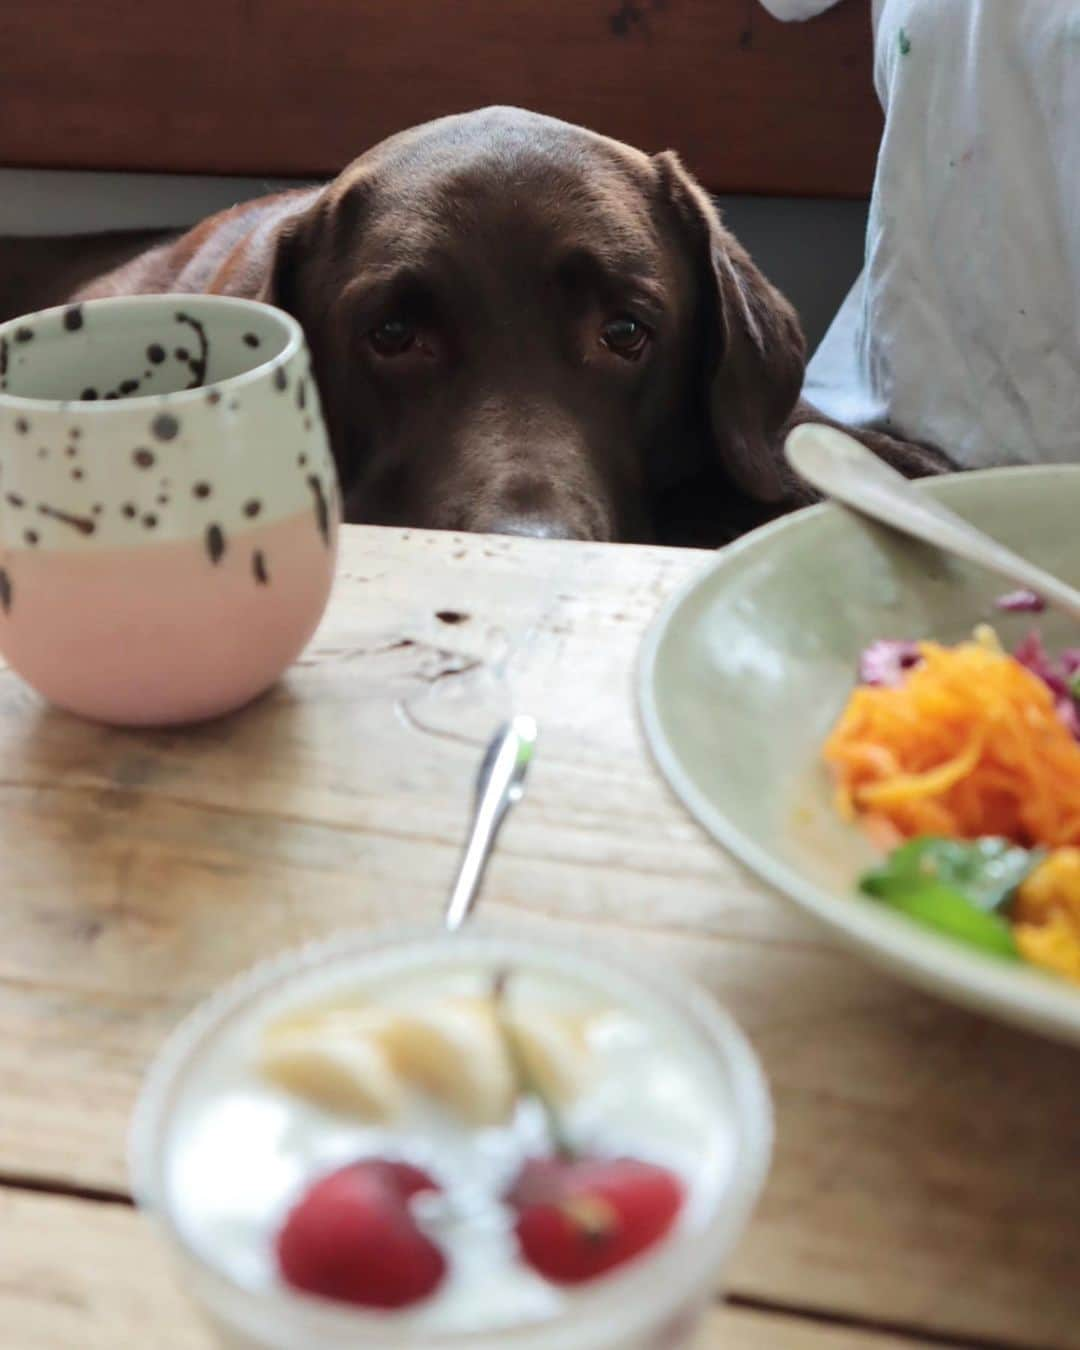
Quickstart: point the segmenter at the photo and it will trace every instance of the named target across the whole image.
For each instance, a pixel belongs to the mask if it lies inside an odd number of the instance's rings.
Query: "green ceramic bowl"
[[[759,530],[726,549],[668,605],[645,640],[640,670],[640,700],[645,732],[660,768],[687,808],[714,837],[766,881],[815,915],[865,954],[925,989],[1042,1032],[1080,1043],[1080,988],[1021,964],[995,960],[931,932],[858,894],[854,881],[874,855],[860,832],[837,819],[830,784],[819,760],[820,747],[852,689],[859,651],[877,637],[931,638],[950,643],[968,636],[977,622],[991,621],[1009,645],[1036,623],[1051,647],[1080,643],[1075,625],[1054,615],[1004,615],[993,608],[1004,588],[994,577],[829,504],[802,511]],[[923,487],[973,523],[1074,584],[1080,582],[1080,466],[1042,466],[983,471],[933,480]]]

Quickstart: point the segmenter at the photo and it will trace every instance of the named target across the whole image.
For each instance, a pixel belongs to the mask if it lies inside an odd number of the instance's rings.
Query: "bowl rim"
[[[109,400],[57,399],[28,397],[0,389],[0,410],[39,415],[77,413],[81,416],[103,417],[134,410],[142,412],[150,405],[161,407],[186,406],[192,403],[205,403],[207,392],[213,390],[231,393],[263,380],[277,368],[285,365],[306,345],[303,329],[297,320],[284,309],[264,301],[242,297],[192,292],[163,292],[148,295],[114,296],[73,302],[26,313],[0,323],[0,340],[9,339],[12,333],[32,322],[55,319],[76,308],[102,313],[121,312],[126,309],[175,309],[179,303],[193,310],[260,314],[271,319],[283,330],[284,344],[277,352],[238,374],[191,388],[162,393],[124,396]]]
[[[862,900],[855,892],[839,894],[806,878],[741,829],[696,784],[667,733],[658,691],[658,668],[670,630],[683,607],[718,575],[769,548],[777,536],[813,527],[821,519],[859,516],[833,502],[821,502],[772,521],[720,550],[710,564],[683,583],[661,608],[641,643],[636,672],[638,716],[653,759],[674,794],[708,834],[766,884],[801,907],[868,958],[902,976],[923,990],[1065,1041],[1080,1043],[1080,992],[1054,976],[1025,965],[1005,965],[915,925],[902,916]],[[1028,478],[1080,477],[1080,464],[1010,465],[960,472],[919,480],[919,489],[949,497],[963,482]]]

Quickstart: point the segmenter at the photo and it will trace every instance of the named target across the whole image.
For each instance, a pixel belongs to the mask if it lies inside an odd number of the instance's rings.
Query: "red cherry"
[[[556,1283],[575,1284],[590,1280],[630,1260],[661,1240],[670,1229],[685,1198],[680,1180],[667,1169],[634,1159],[596,1160],[533,1159],[524,1165],[507,1199],[518,1212],[515,1229],[524,1260],[546,1278]]]
[[[373,1159],[359,1165],[378,1172],[385,1177],[388,1183],[397,1190],[403,1200],[407,1202],[421,1192],[439,1192],[442,1188],[427,1172],[407,1162],[395,1160]]]
[[[407,1204],[418,1192],[440,1189],[428,1174],[406,1163],[375,1159],[349,1165],[317,1181],[291,1210],[275,1242],[282,1279],[298,1290],[361,1306],[386,1309],[406,1307],[432,1294],[445,1276],[446,1260],[439,1248],[421,1231]]]

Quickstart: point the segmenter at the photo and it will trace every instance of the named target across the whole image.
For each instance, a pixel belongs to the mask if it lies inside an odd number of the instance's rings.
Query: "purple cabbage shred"
[[[858,678],[862,684],[879,687],[896,687],[902,684],[907,673],[922,661],[918,644],[912,641],[892,639],[881,639],[869,645],[862,653],[859,661]]]
[[[1023,613],[1042,613],[1046,607],[1046,603],[1042,597],[1032,590],[1026,589],[1020,589],[1002,595],[995,601],[995,607],[1000,611]]]
[[[1034,630],[1018,644],[1013,654],[1014,658],[1044,682],[1054,697],[1056,709],[1060,718],[1076,739],[1080,741],[1080,699],[1076,691],[1076,678],[1080,670],[1080,648],[1066,648],[1056,660],[1048,654],[1038,632]]]

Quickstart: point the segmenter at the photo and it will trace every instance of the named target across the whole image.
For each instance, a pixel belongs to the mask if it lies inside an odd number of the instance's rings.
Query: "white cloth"
[[[872,0],[875,40],[875,85],[887,117],[869,215],[864,269],[809,366],[805,396],[832,417],[936,443],[963,467],[1042,461],[1080,461],[1080,0]],[[805,19],[828,9],[836,0],[761,0],[778,19]]]

